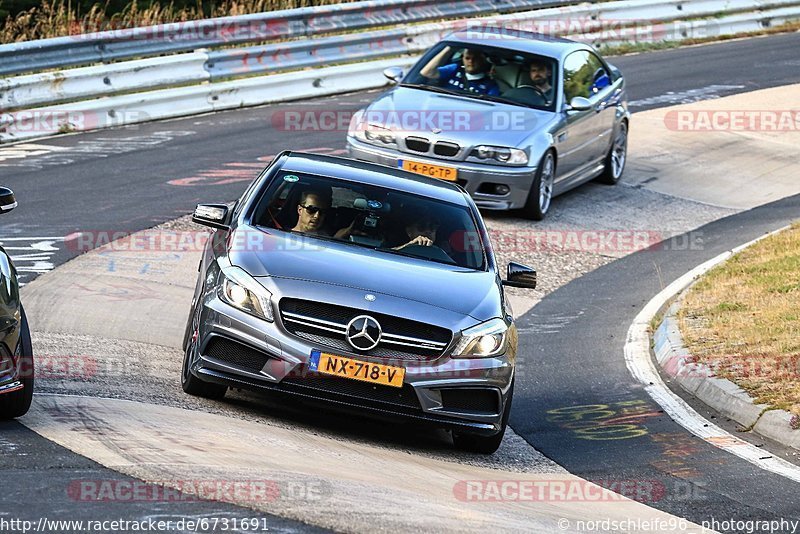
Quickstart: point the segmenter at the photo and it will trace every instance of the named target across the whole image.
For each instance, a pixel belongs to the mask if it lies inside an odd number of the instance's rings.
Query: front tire
[[[469,434],[462,434],[457,432],[453,432],[453,438],[454,446],[458,449],[470,452],[489,455],[497,451],[501,444],[506,430],[513,399],[513,381],[503,414],[500,431],[496,434],[491,436],[481,436]]]
[[[21,376],[20,380],[23,385],[23,389],[10,393],[0,395],[0,419],[10,419],[22,416],[28,412],[32,402],[34,386],[34,362],[31,335],[24,309],[20,307],[21,320],[20,333],[20,358],[18,364]]]
[[[623,120],[619,125],[615,133],[613,142],[606,157],[604,171],[597,180],[601,183],[609,185],[614,185],[618,183],[623,173],[627,157],[628,123]]]
[[[181,385],[184,392],[191,395],[215,400],[222,399],[225,395],[228,388],[222,385],[202,381],[191,372],[191,363],[196,349],[197,341],[195,334],[198,330],[196,321],[197,313],[193,311],[189,319],[190,326],[187,325],[187,330],[190,336],[185,348],[181,377]]]
[[[555,178],[555,157],[553,151],[549,150],[542,158],[539,164],[525,205],[522,211],[522,215],[526,218],[539,221],[544,219],[550,207],[553,195],[553,191]]]

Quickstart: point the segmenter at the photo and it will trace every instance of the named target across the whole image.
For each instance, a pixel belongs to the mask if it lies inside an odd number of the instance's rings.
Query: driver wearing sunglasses
[[[323,227],[326,216],[331,206],[331,197],[323,192],[314,190],[309,190],[302,193],[297,207],[298,217],[297,223],[291,231],[313,234],[320,234],[324,233]]]

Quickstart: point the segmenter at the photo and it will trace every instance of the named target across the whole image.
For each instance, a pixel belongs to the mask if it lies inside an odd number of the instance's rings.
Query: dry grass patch
[[[678,316],[681,333],[690,352],[699,362],[707,364],[720,376],[732,380],[753,396],[757,403],[765,403],[775,408],[785,409],[800,417],[800,224],[795,224],[791,229],[757,243],[711,271],[688,291]]]
[[[41,5],[20,13],[16,17],[8,16],[4,21],[0,19],[0,44],[74,35],[105,30],[120,30],[137,27],[177,22],[183,22],[216,17],[233,16],[274,11],[278,10],[349,2],[354,0],[222,0],[206,5],[200,0],[193,5],[180,8],[169,2],[141,3],[131,0],[121,12],[110,12],[107,4],[97,3],[86,13],[82,13],[67,0],[42,0]]]

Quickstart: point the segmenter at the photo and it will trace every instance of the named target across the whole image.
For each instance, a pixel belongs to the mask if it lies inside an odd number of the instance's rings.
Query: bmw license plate
[[[457,177],[457,169],[451,167],[447,167],[422,163],[408,160],[398,160],[398,167],[404,170],[423,175],[448,181],[456,181]]]
[[[360,361],[314,350],[309,361],[309,369],[315,372],[394,387],[402,387],[405,372],[405,368]]]

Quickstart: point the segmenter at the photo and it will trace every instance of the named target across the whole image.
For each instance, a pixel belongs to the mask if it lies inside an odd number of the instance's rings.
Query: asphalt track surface
[[[795,482],[760,469],[697,438],[669,418],[632,377],[622,355],[628,329],[640,310],[669,283],[703,262],[763,234],[782,227],[799,216],[800,199],[798,195],[711,223],[692,232],[693,250],[680,250],[691,236],[681,236],[603,266],[550,293],[518,322],[520,329],[534,335],[521,335],[519,373],[510,423],[516,432],[539,450],[575,475],[609,484],[640,484],[642,502],[698,523],[711,520],[800,519],[800,488]],[[553,317],[562,319],[554,326]]]
[[[614,262],[555,291],[520,320],[523,359],[510,425],[530,443],[575,474],[603,482],[650,483],[650,504],[697,522],[713,518],[799,518],[798,486],[697,440],[663,414],[632,379],[625,366],[622,351],[627,328],[641,307],[669,282],[710,257],[796,218],[800,201],[796,197],[710,224],[702,230],[702,247],[687,251],[663,250],[645,251]],[[293,104],[248,109],[32,142],[47,147],[43,154],[0,160],[0,183],[13,188],[21,204],[0,226],[3,237],[33,238],[63,236],[75,231],[137,231],[190,212],[196,203],[235,199],[259,170],[252,163],[286,149],[336,152],[344,147],[344,131],[287,132],[271,128],[272,114],[304,106],[353,111],[376,96],[374,91]],[[800,62],[797,58],[800,33],[613,58],[627,76],[632,111],[800,82]],[[2,510],[24,512],[27,517],[91,515],[91,519],[144,517],[153,514],[152,502],[121,507],[98,503],[91,506],[68,497],[62,489],[75,479],[124,478],[33,434],[17,423],[0,423],[0,467],[4,474]],[[182,503],[169,505],[164,513],[183,517],[207,514],[206,503]],[[588,434],[607,438],[609,419],[614,427],[633,426],[625,439],[583,439]],[[74,247],[60,246],[48,259],[56,266],[81,252]],[[213,512],[248,518],[252,511],[213,503]],[[274,528],[292,530],[296,525],[276,518]],[[578,421],[583,435],[564,425]],[[575,412],[574,405],[598,405]],[[47,487],[61,488],[57,494]]]

